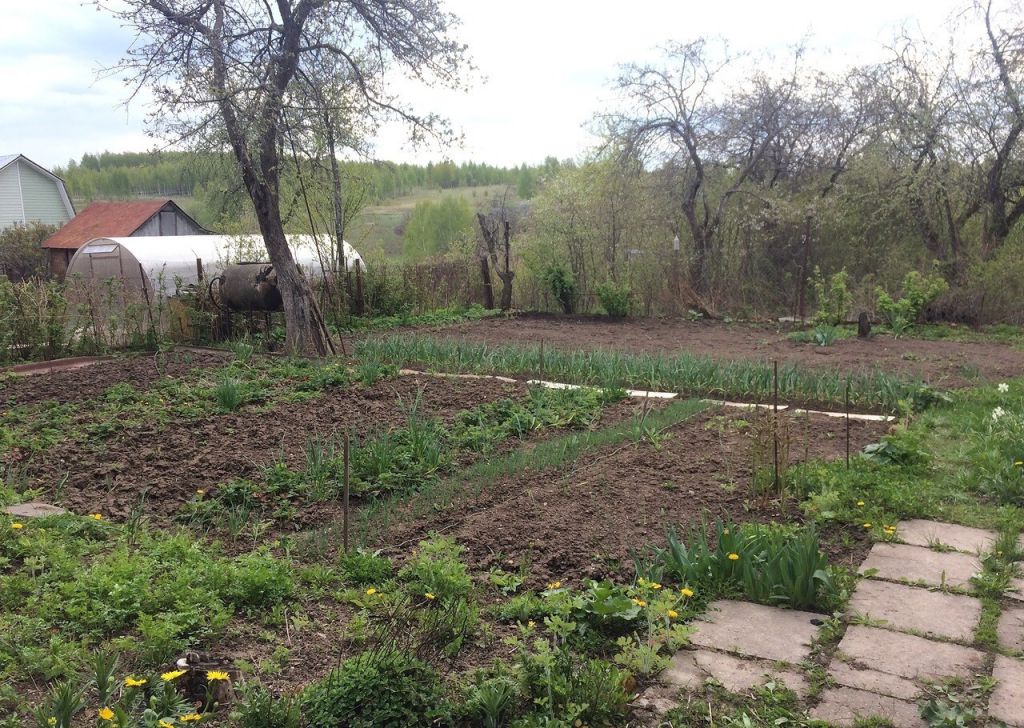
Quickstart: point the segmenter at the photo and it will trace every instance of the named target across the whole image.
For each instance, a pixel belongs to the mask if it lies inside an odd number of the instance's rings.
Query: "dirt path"
[[[843,339],[828,347],[796,343],[788,339],[788,330],[779,326],[748,324],[728,324],[704,321],[693,322],[677,319],[638,319],[616,322],[594,317],[567,317],[531,314],[510,318],[491,318],[439,328],[418,329],[418,332],[496,345],[503,344],[534,345],[542,341],[547,345],[567,349],[607,349],[634,352],[688,353],[722,359],[770,360],[854,372],[876,369],[921,379],[939,388],[970,386],[982,379],[990,381],[1024,375],[1024,351],[1001,343],[971,343],[876,336],[868,340]]]

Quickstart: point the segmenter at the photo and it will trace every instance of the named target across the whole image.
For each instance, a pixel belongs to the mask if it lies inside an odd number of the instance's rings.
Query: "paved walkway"
[[[863,577],[847,607],[845,632],[826,667],[826,685],[810,702],[809,716],[837,726],[852,726],[857,719],[884,718],[898,728],[928,728],[918,711],[926,683],[960,678],[972,683],[977,677],[991,675],[996,681],[987,703],[988,718],[1014,728],[1024,727],[1024,580],[1018,580],[1019,593],[1009,595],[997,626],[998,644],[1006,654],[994,654],[971,647],[982,615],[982,603],[971,594],[970,577],[981,570],[979,556],[995,544],[995,532],[922,520],[900,521],[895,537],[902,543],[875,543],[861,567]],[[637,702],[637,707],[657,715],[676,705],[680,690],[699,690],[710,679],[731,692],[742,693],[771,680],[782,682],[803,700],[812,692],[806,671],[822,622],[821,615],[742,602],[722,601],[713,603],[691,639],[692,648],[680,651],[660,678],[662,685],[649,689]]]

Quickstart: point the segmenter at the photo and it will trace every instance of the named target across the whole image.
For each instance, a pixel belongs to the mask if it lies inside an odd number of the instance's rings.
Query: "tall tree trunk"
[[[285,350],[292,355],[325,356],[333,352],[333,346],[307,278],[299,272],[287,242],[277,205],[276,199],[263,185],[257,185],[257,189],[251,190],[258,224],[277,277],[277,285],[283,301],[286,329]]]

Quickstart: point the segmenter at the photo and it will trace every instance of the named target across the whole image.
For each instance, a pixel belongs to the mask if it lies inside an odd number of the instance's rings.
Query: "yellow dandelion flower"
[[[222,671],[207,671],[206,676],[207,681],[225,681],[229,680],[229,673]]]
[[[124,682],[127,687],[139,687],[143,686],[147,683],[147,679],[138,679],[131,677],[126,677]]]
[[[531,620],[529,620],[527,624],[528,628],[532,629],[536,627],[536,625],[535,621]]]
[[[561,588],[561,581],[559,580],[548,583],[547,588],[549,590],[555,590]]]
[[[433,600],[436,598],[434,594],[429,592],[428,592],[424,594],[424,597],[429,600]]]
[[[51,726],[55,726],[57,723],[57,719],[54,715],[47,719],[47,724]]]
[[[94,513],[89,515],[89,517],[94,520],[99,521],[103,520],[103,515],[99,513]]]
[[[201,720],[202,716],[197,713],[192,713],[180,717],[180,722],[196,722]]]
[[[632,600],[634,604],[635,604],[640,607],[646,607],[647,605],[646,601],[637,598],[633,598]]]
[[[157,725],[158,728],[174,728],[173,724],[169,722],[164,720],[160,720]]]
[[[163,673],[160,676],[163,681],[168,682],[172,681],[185,674],[186,670],[176,670]]]
[[[24,528],[24,524],[18,522],[15,522],[11,523],[11,528],[15,530],[20,530]]]
[[[377,593],[377,589],[371,587],[365,591],[367,596],[371,596]]]
[[[723,529],[723,535],[729,535],[730,531],[727,527],[726,529]]]
[[[1024,461],[1020,460],[1016,460],[1014,463],[1015,468],[1016,467],[1020,467],[1024,466]]]
[[[643,577],[639,577],[638,580],[638,584],[642,586],[646,585],[647,584],[647,580]]]
[[[205,490],[203,489],[196,489],[195,493],[198,495],[203,495],[205,492]]]
[[[667,611],[667,615],[669,619],[674,619],[678,617],[679,616],[677,611],[671,609]]]
[[[855,504],[859,507],[863,507],[865,504],[866,503],[862,500],[860,500]]]
[[[651,582],[649,585],[651,589],[656,590],[658,590],[662,588],[662,584],[655,582]]]
[[[104,721],[108,721],[112,720],[115,716],[114,711],[108,707],[104,707],[98,710],[98,717]]]
[[[693,597],[695,592],[691,588],[686,587],[679,590],[683,597],[688,598]]]
[[[732,561],[736,561],[740,558],[738,554],[736,553],[729,553],[727,557],[728,559]]]
[[[872,527],[872,524],[869,522],[865,522],[863,525],[863,527],[867,529]]]

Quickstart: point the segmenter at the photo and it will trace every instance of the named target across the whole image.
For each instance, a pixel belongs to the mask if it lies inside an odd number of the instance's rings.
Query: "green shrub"
[[[852,295],[847,288],[848,275],[845,269],[831,275],[826,281],[819,269],[815,266],[813,282],[818,308],[813,319],[814,323],[821,327],[825,326],[832,327],[842,324],[845,320],[852,301]]]
[[[344,554],[338,559],[338,565],[343,579],[346,583],[359,586],[380,584],[390,580],[392,573],[392,563],[387,557],[361,550],[354,550]]]
[[[629,286],[625,284],[618,284],[610,280],[596,286],[595,291],[599,304],[608,316],[615,318],[624,318],[629,314],[632,294]]]
[[[552,264],[545,269],[542,275],[543,281],[561,307],[565,314],[573,314],[577,293],[577,284],[572,272],[562,264]]]
[[[902,284],[902,297],[896,301],[881,287],[876,287],[877,306],[895,336],[899,337],[918,322],[926,306],[948,289],[948,283],[940,276],[936,274],[925,276],[917,271],[910,271],[904,278]]]
[[[451,538],[433,535],[429,540],[420,541],[418,549],[399,572],[398,577],[405,585],[406,590],[411,596],[420,597],[428,593],[433,595],[437,600],[466,599],[472,591],[472,580],[464,563],[460,559],[464,549]]]
[[[441,705],[443,697],[438,675],[425,663],[400,653],[386,651],[361,654],[347,660],[324,679],[308,687],[302,694],[301,701],[303,716],[307,725],[319,728],[412,728],[433,726]]]

